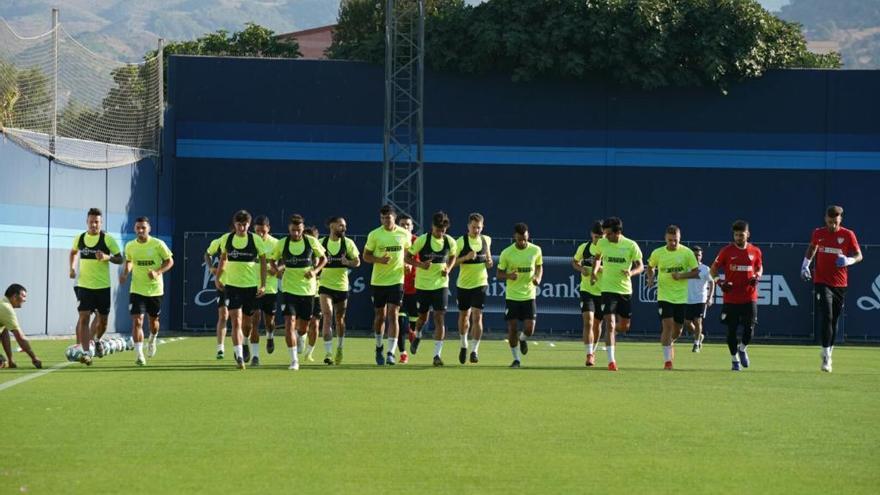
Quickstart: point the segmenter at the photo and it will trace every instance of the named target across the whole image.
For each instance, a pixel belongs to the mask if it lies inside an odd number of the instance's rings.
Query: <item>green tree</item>
[[[840,68],[839,54],[820,55],[809,52],[799,26],[776,18],[753,0],[492,0],[473,7],[454,0],[437,0],[426,12],[426,64],[433,69],[461,73],[509,73],[515,81],[542,78],[580,79],[600,73],[621,83],[645,88],[708,85],[724,90],[731,82],[762,75],[766,70],[778,68]],[[342,4],[330,56],[382,63],[383,57],[384,2],[377,0],[351,0]]]

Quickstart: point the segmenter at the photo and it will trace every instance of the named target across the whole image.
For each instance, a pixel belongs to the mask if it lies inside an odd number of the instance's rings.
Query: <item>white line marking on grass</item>
[[[0,391],[10,388],[14,386],[31,380],[73,364],[73,362],[68,362],[59,363],[47,369],[40,370],[36,372],[28,374],[7,382],[0,384]]]
[[[73,364],[76,362],[65,361],[57,364],[47,369],[43,369],[0,384],[0,392],[22,383],[29,381]],[[181,337],[177,338],[173,338],[166,341],[160,339],[159,344],[164,344],[169,342],[173,342],[185,339],[187,337]]]

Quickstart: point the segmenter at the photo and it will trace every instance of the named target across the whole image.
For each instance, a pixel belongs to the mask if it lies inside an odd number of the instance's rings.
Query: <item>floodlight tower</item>
[[[398,211],[409,214],[413,218],[416,231],[423,229],[423,170],[424,148],[423,117],[425,0],[386,0],[386,12],[385,107],[383,153],[383,202],[394,206]]]

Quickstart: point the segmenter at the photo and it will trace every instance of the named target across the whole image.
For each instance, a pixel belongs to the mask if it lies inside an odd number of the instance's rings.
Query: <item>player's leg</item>
[[[322,321],[321,330],[325,353],[324,360],[325,364],[330,365],[334,363],[332,352],[333,340],[332,325],[334,318],[334,311],[332,297],[327,294],[319,294],[319,300],[320,308],[323,315]]]
[[[525,355],[529,353],[528,340],[533,334],[535,326],[536,312],[536,299],[521,302],[520,307],[520,321],[523,321],[523,329],[518,335],[520,354]]]
[[[291,370],[298,370],[299,368],[297,345],[297,340],[295,326],[295,307],[293,301],[293,295],[288,293],[282,293],[282,311],[284,319],[285,341],[288,348],[291,362],[289,368]]]
[[[512,305],[513,301],[507,300],[507,311],[505,316],[507,327],[507,339],[513,359],[510,367],[517,368],[520,366],[519,343],[518,336],[518,319],[516,314],[514,314],[514,305]]]
[[[218,291],[218,296],[216,300],[217,304],[216,342],[216,357],[218,360],[224,358],[225,350],[225,337],[228,318],[227,300],[224,291]]]
[[[741,365],[745,368],[748,368],[750,364],[747,349],[753,337],[757,321],[757,303],[747,303],[740,306],[740,321],[743,327],[743,332],[741,342],[738,346],[738,354]]]
[[[310,362],[314,362],[313,353],[314,349],[317,343],[317,338],[322,317],[320,301],[317,297],[313,297],[312,311],[307,331],[307,338],[306,357]]]
[[[604,316],[604,322],[606,333],[606,350],[609,370],[613,371],[617,370],[615,353],[616,341],[617,317],[617,310],[618,300],[613,293],[602,292],[602,305],[601,310]]]
[[[472,315],[470,298],[471,290],[467,289],[457,288],[457,298],[456,296],[458,311],[457,325],[460,342],[459,360],[460,364],[466,363],[468,344],[468,336],[471,326],[471,315]]]
[[[580,292],[581,300],[582,328],[582,338],[585,349],[585,366],[593,366],[595,363],[594,349],[595,345],[593,330],[595,314],[594,302],[588,293],[584,292]]]
[[[97,313],[97,331],[92,333],[92,339],[96,344],[96,352],[100,344],[102,356],[104,353],[102,339],[107,330],[109,316],[111,303],[111,292],[109,286],[108,288],[96,290],[93,293],[96,299],[95,310]]]
[[[831,322],[830,326],[831,330],[830,334],[829,345],[827,349],[827,371],[823,366],[823,370],[830,372],[832,371],[832,355],[838,329],[838,322],[843,310],[846,291],[846,287],[836,287],[834,288],[829,288],[832,297],[831,312]]]
[[[434,334],[435,346],[433,364],[436,366],[442,366],[443,364],[441,356],[442,352],[442,348],[445,337],[446,330],[445,325],[445,315],[448,303],[448,294],[447,289],[442,288],[433,291],[429,291],[430,296],[429,307],[433,312]]]
[[[386,356],[386,364],[391,365],[395,364],[394,357],[394,352],[397,339],[399,335],[399,323],[398,319],[400,311],[400,306],[402,302],[402,291],[398,291],[396,297],[393,293],[390,301],[386,306],[386,312],[388,316],[388,352]]]
[[[386,319],[388,316],[386,304],[388,294],[384,287],[380,286],[372,286],[373,293],[372,297],[374,308],[374,315],[373,328],[375,340],[375,356],[376,364],[380,366],[385,364],[383,341],[386,323]]]
[[[334,309],[333,313],[335,320],[335,327],[337,339],[337,347],[336,354],[334,358],[334,363],[337,365],[341,364],[343,359],[343,350],[346,327],[345,329],[346,322],[347,300],[342,298],[339,302],[334,302]]]
[[[834,317],[834,298],[830,288],[824,284],[815,284],[816,311],[818,315],[818,319],[822,350],[821,354],[822,362],[821,371],[829,371],[833,344],[836,332],[836,321]]]
[[[664,363],[664,369],[671,370],[673,366],[672,357],[672,345],[674,329],[674,321],[673,321],[671,304],[660,300],[659,304],[661,320],[661,345],[663,349]]]
[[[469,358],[470,362],[475,364],[479,362],[479,348],[484,329],[483,322],[483,308],[481,302],[481,307],[472,307],[470,311],[471,313],[472,344],[471,351]]]
[[[736,371],[740,371],[740,364],[738,354],[738,346],[737,329],[739,325],[739,318],[734,305],[725,303],[722,308],[721,321],[726,327],[727,331],[726,339],[729,352],[731,356],[732,370]]]

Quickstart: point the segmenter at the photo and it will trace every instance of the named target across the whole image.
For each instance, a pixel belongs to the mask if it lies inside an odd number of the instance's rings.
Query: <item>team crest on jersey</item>
[[[844,238],[842,237],[837,237],[837,239],[836,239],[838,244],[843,244],[844,240]]]
[[[749,253],[748,257],[750,261],[753,261],[754,259],[754,255],[750,254]]]

